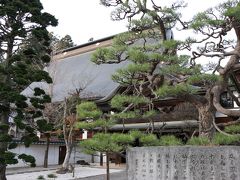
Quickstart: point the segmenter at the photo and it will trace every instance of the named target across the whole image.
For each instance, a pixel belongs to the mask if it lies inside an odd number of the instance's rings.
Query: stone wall
[[[173,146],[171,147],[150,147],[130,148],[127,153],[128,167],[128,180],[240,180],[240,147],[234,146],[205,147],[191,146]]]

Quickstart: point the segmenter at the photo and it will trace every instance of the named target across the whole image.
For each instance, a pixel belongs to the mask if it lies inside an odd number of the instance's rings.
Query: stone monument
[[[128,180],[240,180],[240,147],[236,146],[216,146],[212,147],[206,146],[170,146],[168,147],[161,146],[157,147],[146,147],[130,148],[127,153],[128,175]]]

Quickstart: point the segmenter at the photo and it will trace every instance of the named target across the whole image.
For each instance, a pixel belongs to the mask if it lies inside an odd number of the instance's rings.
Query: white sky
[[[128,30],[126,29],[127,21],[123,22],[119,21],[112,21],[110,17],[111,9],[100,5],[100,0],[41,0],[45,11],[55,16],[59,21],[58,27],[53,28],[49,28],[49,30],[62,37],[68,34],[71,36],[75,44],[82,44],[87,42],[92,36],[96,40]],[[188,3],[188,7],[183,12],[184,17],[189,17],[198,12],[213,6],[219,3],[223,2],[223,0],[184,0]],[[160,1],[166,3],[172,2],[172,0],[162,0]],[[181,35],[177,33],[177,36],[181,36]],[[158,3],[160,0],[156,0]],[[175,37],[176,39],[176,35],[174,31]]]

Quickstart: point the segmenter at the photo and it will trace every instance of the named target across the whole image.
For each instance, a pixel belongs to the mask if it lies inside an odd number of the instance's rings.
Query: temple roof
[[[52,102],[56,102],[64,100],[65,97],[67,97],[76,92],[76,89],[84,89],[81,92],[80,97],[85,98],[98,100],[100,102],[107,100],[114,96],[119,87],[120,87],[118,83],[112,81],[112,76],[116,71],[116,70],[126,66],[129,62],[126,61],[121,63],[115,64],[103,64],[97,65],[91,62],[91,55],[97,48],[102,47],[107,47],[111,46],[112,40],[115,36],[111,36],[105,38],[67,49],[61,51],[57,53],[53,56],[52,61],[48,67],[44,70],[48,71],[53,80],[53,84],[48,84],[44,82],[34,82],[21,93],[27,96],[33,96],[33,90],[36,86],[46,90],[44,91],[52,97]],[[168,29],[168,39],[172,39],[172,31]],[[153,39],[147,40],[152,44],[158,42],[157,40]],[[135,43],[140,44],[144,43],[146,42],[140,39]]]
[[[116,71],[118,69],[126,65],[128,62],[123,62],[119,64],[105,64],[97,65],[91,62],[91,54],[95,51],[90,51],[61,59],[53,60],[49,67],[46,68],[53,80],[53,84],[48,84],[44,82],[36,82],[32,83],[29,87],[25,89],[22,93],[28,96],[33,95],[33,90],[36,86],[46,90],[44,91],[52,96],[52,102],[56,102],[61,101],[65,98],[76,92],[76,89],[83,89],[80,96],[83,98],[100,99],[105,98],[115,92],[119,85],[119,84],[112,81],[111,77]]]

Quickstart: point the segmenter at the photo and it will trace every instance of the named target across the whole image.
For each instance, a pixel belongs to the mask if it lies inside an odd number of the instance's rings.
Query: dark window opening
[[[220,100],[221,105],[225,108],[233,108],[234,107],[234,103],[232,97],[226,92],[225,92],[221,94],[221,102]]]

